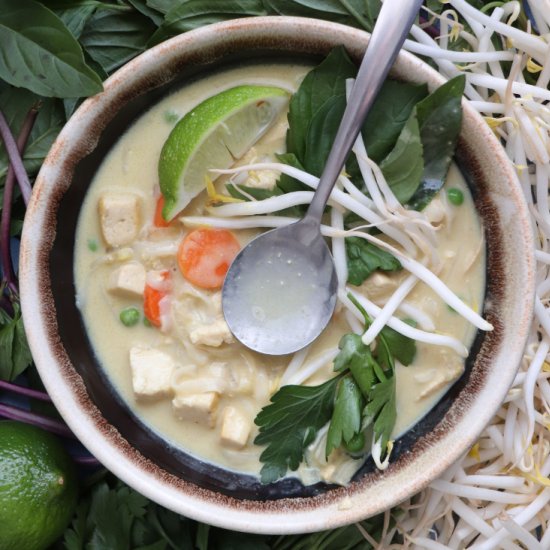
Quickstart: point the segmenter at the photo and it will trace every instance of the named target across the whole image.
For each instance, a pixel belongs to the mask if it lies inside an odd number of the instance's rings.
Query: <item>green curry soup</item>
[[[304,65],[274,65],[234,68],[193,82],[151,108],[123,135],[103,162],[88,193],[80,215],[75,248],[77,301],[98,360],[123,398],[147,425],[187,453],[232,470],[258,475],[262,447],[253,443],[259,431],[253,420],[283,383],[315,385],[334,377],[333,364],[342,335],[359,330],[346,308],[339,304],[328,328],[309,349],[294,356],[263,356],[247,349],[233,339],[222,316],[220,288],[202,288],[178,262],[181,241],[195,229],[185,222],[185,216],[216,216],[215,201],[228,194],[225,188],[230,176],[217,177],[214,189],[201,191],[169,225],[154,221],[159,196],[158,165],[160,152],[176,121],[209,96],[239,85],[277,86],[294,93],[308,70]],[[484,286],[484,240],[471,197],[459,170],[452,165],[445,185],[452,193],[439,192],[422,214],[434,229],[433,253],[438,259],[430,269],[473,310],[481,308]],[[396,420],[391,437],[402,434],[427,412],[464,370],[464,359],[452,348],[416,341],[416,353],[409,367],[396,363]],[[394,314],[401,319],[414,319],[417,328],[453,336],[469,348],[476,329],[447,305],[425,284],[419,281]],[[295,474],[308,484],[321,480],[346,484],[364,460],[342,447],[331,452],[327,461],[321,449],[327,430],[320,430]],[[276,154],[285,153],[286,112],[282,112],[262,138],[235,162],[241,165],[262,161],[277,162]],[[408,275],[405,269],[391,272],[376,271],[354,290],[382,307]],[[233,182],[258,189],[270,189],[280,175],[275,171],[251,171],[231,177]],[[230,229],[239,248],[264,229]],[[114,215],[120,228],[108,225]],[[310,372],[304,381],[298,375]]]

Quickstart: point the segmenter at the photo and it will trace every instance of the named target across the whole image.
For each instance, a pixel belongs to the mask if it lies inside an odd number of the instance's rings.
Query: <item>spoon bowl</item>
[[[234,336],[250,348],[271,355],[280,355],[293,352],[306,346],[318,337],[331,318],[336,304],[337,278],[333,260],[328,246],[321,234],[317,224],[307,217],[300,221],[265,233],[257,237],[242,250],[233,262],[225,280],[222,295],[222,304],[225,318]]]

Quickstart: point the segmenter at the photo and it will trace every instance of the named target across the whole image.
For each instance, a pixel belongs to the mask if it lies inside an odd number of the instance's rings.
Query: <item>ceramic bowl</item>
[[[287,17],[260,17],[226,22],[189,32],[159,45],[131,61],[106,81],[104,92],[85,101],[62,130],[41,169],[26,216],[21,249],[21,289],[23,313],[29,342],[43,382],[65,421],[86,447],[111,471],[142,494],[185,516],[234,530],[264,533],[293,533],[323,530],[360,520],[395,505],[422,489],[468,450],[499,407],[517,371],[531,321],[534,286],[533,244],[528,212],[512,166],[495,137],[479,115],[464,102],[464,119],[457,158],[469,182],[487,236],[487,286],[484,314],[496,329],[477,337],[468,360],[466,373],[423,420],[396,443],[390,468],[379,473],[369,459],[348,487],[302,486],[292,478],[263,486],[253,477],[236,474],[199,461],[174,448],[145,428],[115,393],[96,362],[76,306],[72,265],[75,228],[82,199],[99,163],[125,129],[145,109],[173,87],[223,64],[270,58],[319,59],[340,43],[358,61],[368,42],[367,33],[329,22]],[[444,81],[435,71],[412,55],[401,53],[393,69],[393,77],[414,82],[426,82],[432,90]]]

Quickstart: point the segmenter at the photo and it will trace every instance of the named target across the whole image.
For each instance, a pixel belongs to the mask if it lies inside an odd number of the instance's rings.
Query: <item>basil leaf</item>
[[[41,105],[23,156],[24,166],[31,177],[38,171],[42,162],[62,127],[65,121],[62,105],[58,99],[42,99],[27,90],[10,87],[0,94],[0,107],[4,113],[10,127],[14,134],[18,134],[24,119],[29,110],[34,106]],[[4,148],[0,145],[0,182],[5,177],[8,166],[8,159]]]
[[[156,44],[170,37],[202,26],[235,18],[249,16],[267,15],[268,14],[261,0],[207,0],[181,0],[166,13],[164,22],[151,38],[150,45]],[[157,9],[164,8],[163,2],[159,4],[148,2],[149,6]]]
[[[348,282],[353,285],[358,286],[362,284],[373,272],[379,269],[385,271],[395,271],[400,270],[402,266],[398,260],[388,252],[379,248],[375,245],[359,237],[347,237],[345,241],[348,269]]]
[[[235,186],[235,185],[230,183],[226,185],[226,189],[232,197],[247,201],[251,200],[244,193],[251,196],[256,200],[264,200],[276,196],[282,195],[283,193],[279,188],[275,187],[272,189],[267,189],[251,187],[244,185]]]
[[[95,0],[51,0],[53,1],[42,2],[57,15],[75,38],[79,38],[86,23],[101,3]]]
[[[259,458],[264,464],[261,470],[261,483],[270,483],[284,476],[288,469],[294,471],[299,467],[306,447],[313,442],[319,429],[329,422],[333,411],[334,397],[339,377],[336,377],[318,386],[283,386],[271,398],[271,403],[262,409],[255,418],[255,422],[259,427],[259,435],[255,438],[254,443],[260,445],[268,445]]]
[[[366,119],[362,129],[362,134],[369,157],[376,163],[380,163],[393,149],[399,136],[413,111],[416,104],[429,94],[425,84],[417,85],[388,79],[384,83]]]
[[[102,90],[101,81],[98,76],[84,61],[83,54],[79,44],[59,18],[44,6],[32,0],[0,0],[0,77],[15,86],[25,88],[45,97],[76,97],[92,95]]]
[[[138,11],[142,14],[149,18],[157,27],[161,25],[164,19],[161,13],[155,9],[151,8],[145,0],[128,0],[131,5]]]
[[[147,42],[155,30],[155,26],[148,18],[137,12],[132,12],[106,11],[102,10],[97,12],[88,22],[81,37],[81,43],[88,53],[103,69],[106,73],[110,73],[146,49]]]
[[[289,103],[289,110],[288,117],[289,127],[286,138],[287,152],[294,154],[302,165],[306,165],[305,158],[307,141],[310,124],[316,112],[329,100],[334,96],[345,95],[345,79],[355,77],[357,70],[343,47],[338,47],[333,49],[327,57],[315,68],[307,74],[298,90],[292,97]]]
[[[327,435],[326,449],[325,453],[327,458],[334,448],[338,448],[344,442],[348,442],[361,431],[362,412],[364,405],[364,400],[358,386],[352,377],[346,376],[340,382],[336,394],[334,408]]]
[[[418,188],[424,171],[423,148],[420,137],[420,132],[415,110],[414,110],[401,132],[394,148],[390,154],[386,157],[380,165],[383,174],[397,199],[403,204],[407,203]]]
[[[309,190],[311,189],[301,182],[285,174],[282,174],[277,182],[277,186],[285,193],[304,190]],[[295,168],[302,170],[304,170],[304,168],[294,154],[290,153],[276,155],[279,161]],[[301,210],[302,215],[305,211],[305,207],[298,206]]]
[[[238,187],[232,184],[227,184],[226,188],[231,196],[242,200],[249,201],[250,199],[247,195],[251,196],[256,200],[264,200],[271,197],[283,195],[283,192],[277,185],[271,189],[262,189],[240,185]],[[282,210],[272,213],[276,215],[294,217],[301,217],[305,211],[301,205],[286,208]]]
[[[0,379],[9,381],[13,380],[27,368],[32,363],[32,359],[25,334],[23,322],[19,308],[16,304],[13,318],[9,317],[3,310],[0,310],[0,356],[2,359],[0,362]]]
[[[461,102],[465,84],[465,75],[459,75],[442,85],[426,98],[417,104],[416,109],[424,155],[424,168],[421,185],[409,202],[410,207],[417,210],[423,209],[441,188],[444,182],[454,154],[462,123],[462,115]]]
[[[286,15],[308,17],[329,20],[335,22],[369,30],[372,30],[375,14],[377,15],[380,3],[379,0],[349,0],[345,1],[339,0],[265,0],[265,5],[269,8],[271,12],[282,15]]]
[[[327,100],[315,113],[308,127],[305,145],[305,150],[303,163],[306,171],[316,176],[320,176],[324,168],[329,153],[331,149],[346,106],[346,99],[345,95],[338,95]]]
[[[174,0],[146,0],[147,6],[154,10],[164,14],[166,14],[175,7],[176,3]]]
[[[396,399],[395,376],[391,376],[390,378],[374,386],[370,394],[370,400],[364,409],[363,420],[363,430],[374,422],[374,434],[375,440],[380,440],[383,451],[385,450],[395,423],[397,414],[396,409]]]

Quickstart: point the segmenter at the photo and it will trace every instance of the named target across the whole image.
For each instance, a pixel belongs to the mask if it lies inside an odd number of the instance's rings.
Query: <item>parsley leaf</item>
[[[95,489],[89,515],[94,516],[96,524],[92,535],[90,544],[91,548],[127,548],[131,546],[132,525],[135,518],[145,516],[145,507],[148,501],[145,497],[125,486],[120,487],[112,492],[106,484],[100,484]]]
[[[323,427],[330,419],[333,411],[335,391],[340,377],[336,377],[318,386],[302,386],[296,385],[284,386],[271,397],[271,403],[262,409],[255,418],[255,422],[259,427],[259,435],[255,438],[254,443],[260,445],[268,445],[259,458],[264,464],[261,470],[261,483],[270,483],[284,476],[288,469],[294,471],[299,467],[306,447],[313,442],[319,429]]]
[[[364,406],[364,400],[361,392],[353,377],[347,375],[339,383],[335,401],[334,409],[327,436],[326,449],[326,456],[328,457],[332,450],[339,447],[344,442],[349,443],[354,436],[358,434],[361,430],[362,410]]]
[[[385,450],[395,423],[397,414],[396,409],[396,391],[395,376],[393,372],[391,377],[373,386],[370,395],[370,400],[364,410],[364,422],[363,427],[366,428],[374,422],[374,440],[380,440],[381,448]]]
[[[416,353],[416,341],[401,334],[396,331],[389,326],[385,326],[381,331],[381,335],[384,339],[391,355],[397,359],[402,365],[407,366],[411,364],[415,357]],[[409,321],[404,321],[409,324],[413,325],[413,322]]]
[[[374,271],[379,269],[385,271],[396,271],[402,268],[401,263],[392,255],[388,252],[359,237],[347,237],[345,241],[346,250],[348,262],[348,282],[353,285],[358,286],[362,284]]]
[[[370,348],[363,343],[360,335],[351,333],[343,336],[340,341],[339,346],[340,352],[336,357],[334,361],[334,371],[341,372],[346,369],[350,370],[358,386],[365,397],[368,397],[371,388],[377,379],[375,374],[373,360]]]

